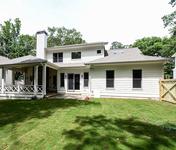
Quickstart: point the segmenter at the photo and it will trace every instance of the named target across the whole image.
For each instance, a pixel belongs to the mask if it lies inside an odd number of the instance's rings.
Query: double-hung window
[[[106,73],[106,88],[114,88],[114,70],[107,70]]]
[[[63,62],[63,53],[61,52],[59,53],[53,53],[53,62]]]
[[[133,88],[141,88],[142,86],[142,70],[133,70]]]

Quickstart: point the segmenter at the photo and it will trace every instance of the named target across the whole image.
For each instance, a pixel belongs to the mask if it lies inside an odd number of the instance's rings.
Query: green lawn
[[[176,149],[176,105],[162,102],[135,100],[105,99],[95,99],[91,101],[63,100],[35,100],[31,101],[27,100],[14,100],[0,101],[0,149],[10,149],[14,150],[25,149],[54,149],[61,150],[59,149],[72,150],[100,150],[131,149],[129,150],[144,149],[155,150]]]

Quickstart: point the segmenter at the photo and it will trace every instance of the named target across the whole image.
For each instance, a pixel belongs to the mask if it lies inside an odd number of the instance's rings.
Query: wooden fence
[[[165,101],[169,102],[174,103],[176,104],[176,79],[166,79],[164,80],[160,80],[160,99],[161,101]]]

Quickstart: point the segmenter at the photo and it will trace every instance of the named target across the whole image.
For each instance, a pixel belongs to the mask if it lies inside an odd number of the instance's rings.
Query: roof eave
[[[160,63],[158,62],[164,63],[170,59],[164,59],[162,60],[153,60],[139,61],[130,61],[116,62],[103,62],[97,63],[93,63],[89,62],[91,63],[86,63],[86,65],[97,65],[102,64],[100,65],[106,64],[104,65],[109,64],[123,64],[134,63],[145,62],[149,63],[156,62]]]
[[[29,63],[31,62],[25,62],[15,63],[11,64],[13,63],[0,64],[0,67],[9,66],[13,66],[26,65],[24,66],[29,65],[33,65],[47,63],[47,61],[45,60],[42,61],[38,61],[34,62]]]
[[[71,45],[59,46],[53,47],[45,48],[46,51],[50,51],[63,50],[67,50],[81,48],[87,48],[91,47],[89,48],[93,47],[104,46],[108,44],[108,42],[100,42],[98,43],[92,43],[78,44]]]

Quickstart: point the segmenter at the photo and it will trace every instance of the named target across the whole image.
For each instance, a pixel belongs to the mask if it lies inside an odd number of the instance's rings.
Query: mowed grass
[[[46,150],[44,149],[71,150],[111,150],[122,149],[126,150],[147,149],[155,150],[176,149],[176,105],[170,104],[168,103],[143,100],[132,100],[110,99],[94,99],[90,101],[66,100],[56,100],[35,100],[31,101],[27,100],[6,100],[0,101],[0,149],[10,149],[14,150],[27,149],[39,149]]]

